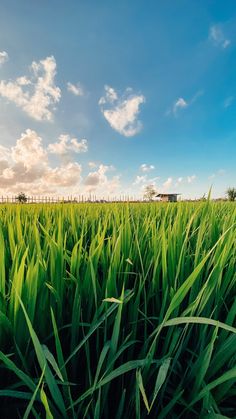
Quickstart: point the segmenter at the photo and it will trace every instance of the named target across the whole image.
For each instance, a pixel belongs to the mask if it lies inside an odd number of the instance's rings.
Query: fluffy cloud
[[[35,131],[29,129],[22,133],[20,138],[16,141],[16,145],[7,150],[7,155],[4,161],[5,165],[5,168],[1,167],[0,174],[0,187],[5,188],[13,186],[19,183],[31,183],[44,175],[47,167],[47,155],[42,146],[42,140]]]
[[[5,51],[0,51],[0,67],[6,62],[9,60],[9,57],[7,52]]]
[[[0,161],[5,160],[7,160],[9,158],[10,154],[10,153],[9,149],[5,147],[0,145]]]
[[[157,177],[149,178],[147,174],[141,176],[139,175],[137,175],[133,183],[134,186],[139,185],[141,185],[141,190],[142,190],[148,185],[152,185],[154,188],[156,185],[157,181],[159,181],[160,177]]]
[[[133,183],[135,185],[146,184],[148,182],[147,175],[145,175],[141,176],[137,175]]]
[[[22,163],[26,169],[28,169],[35,165],[37,162],[44,161],[47,157],[46,151],[43,149],[41,136],[40,138],[34,130],[27,129],[16,142],[16,146],[12,147],[11,152],[11,157],[15,163]]]
[[[99,103],[99,105],[103,105],[107,103],[111,103],[111,104],[118,100],[118,96],[114,88],[113,88],[109,86],[105,85],[105,96],[100,98]]]
[[[220,47],[224,49],[228,47],[229,46],[231,42],[230,40],[226,38],[220,25],[214,25],[210,27],[209,34],[209,38],[213,43],[216,46]]]
[[[96,162],[90,161],[89,163],[88,161],[88,166],[91,168],[96,168],[98,166]]]
[[[16,194],[22,191],[29,195],[51,195],[56,194],[61,196],[70,194],[74,195],[93,193],[101,197],[117,193],[120,187],[120,176],[109,174],[115,170],[113,166],[95,163],[90,164],[91,170],[82,182],[82,168],[80,164],[70,159],[62,159],[61,165],[56,165],[50,160],[52,151],[61,155],[69,150],[75,150],[80,152],[88,145],[86,143],[75,141],[68,136],[62,135],[59,137],[59,141],[47,147],[44,146],[42,138],[34,130],[28,129],[16,140],[15,146],[9,147],[0,146],[0,194]]]
[[[51,185],[56,185],[60,187],[72,186],[78,183],[78,181],[80,178],[82,168],[80,167],[82,166],[77,163],[72,163],[72,162],[65,165],[61,167],[52,168],[48,168],[46,172],[44,177],[47,182]]]
[[[73,94],[77,96],[83,96],[84,94],[84,93],[83,89],[79,83],[78,83],[75,85],[69,82],[67,84],[67,90]]]
[[[63,187],[77,187],[81,178],[81,165],[75,162],[69,162],[58,167],[52,167],[49,162],[47,149],[44,148],[41,137],[33,130],[27,129],[16,142],[15,146],[10,148],[0,147],[0,188],[3,193],[15,193],[21,190],[27,193],[33,194],[52,193],[63,191]]]
[[[85,179],[84,181],[85,189],[88,192],[105,193],[113,193],[119,188],[120,184],[120,180],[119,176],[114,176],[110,179],[108,178],[107,173],[108,171],[113,170],[114,170],[113,166],[109,166],[101,164],[100,163],[97,170],[89,173]]]
[[[166,191],[167,190],[171,187],[173,183],[173,179],[170,177],[163,183],[163,187]]]
[[[137,95],[133,93],[132,89],[128,88],[125,92],[123,96],[119,98],[115,90],[111,87],[105,85],[105,96],[100,98],[99,103],[102,112],[105,118],[113,129],[117,131],[121,134],[127,137],[133,136],[140,132],[142,128],[142,124],[138,117],[140,105],[146,101],[143,95]]]
[[[45,120],[49,121],[53,119],[53,112],[55,104],[60,101],[61,93],[60,88],[56,86],[54,80],[56,73],[56,63],[55,58],[52,56],[38,62],[33,61],[30,67],[31,77],[22,76],[13,81],[6,81],[4,80],[0,81],[0,95],[13,102],[30,116],[38,121]]]
[[[140,166],[140,170],[143,172],[148,172],[155,169],[155,166],[153,165],[143,164]]]
[[[87,142],[86,138],[79,141],[75,138],[70,138],[70,136],[66,134],[63,134],[59,136],[58,142],[49,144],[48,149],[49,152],[54,154],[63,155],[67,154],[70,150],[76,153],[80,153],[87,152],[88,148]]]
[[[97,171],[91,172],[89,173],[84,182],[85,185],[88,186],[92,186],[90,187],[97,186],[99,183],[100,185],[106,183],[107,179],[106,172],[111,168],[108,166],[100,164],[98,169]]]

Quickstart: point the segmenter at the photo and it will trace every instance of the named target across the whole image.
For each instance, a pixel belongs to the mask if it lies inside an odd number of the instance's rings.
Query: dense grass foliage
[[[0,207],[0,418],[106,418],[215,418],[236,416],[236,239],[236,207],[234,203],[216,203],[206,202],[197,204],[186,203],[168,204],[112,204],[12,205]]]

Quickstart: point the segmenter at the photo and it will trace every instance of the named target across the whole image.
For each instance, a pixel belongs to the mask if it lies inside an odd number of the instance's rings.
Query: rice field
[[[203,203],[151,204],[109,204],[1,205],[0,210],[0,418],[84,418],[88,419],[159,418],[236,418],[236,207],[234,203],[213,203],[208,201]]]

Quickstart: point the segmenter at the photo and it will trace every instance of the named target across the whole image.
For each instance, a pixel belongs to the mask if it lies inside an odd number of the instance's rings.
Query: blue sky
[[[204,195],[213,184],[213,196],[223,196],[228,186],[236,186],[236,167],[235,163],[236,145],[236,3],[232,0],[225,2],[205,0],[151,0],[147,2],[139,0],[99,1],[44,1],[40,2],[1,0],[0,8],[0,194],[12,194],[20,190],[33,194],[94,194],[101,196],[126,194],[141,196],[146,185],[153,184],[158,191],[181,192],[183,197],[195,198]]]

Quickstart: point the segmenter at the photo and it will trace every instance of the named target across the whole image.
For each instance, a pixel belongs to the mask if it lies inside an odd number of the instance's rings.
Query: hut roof
[[[154,196],[159,197],[166,197],[180,195],[182,194],[178,193],[158,193],[158,194]]]

